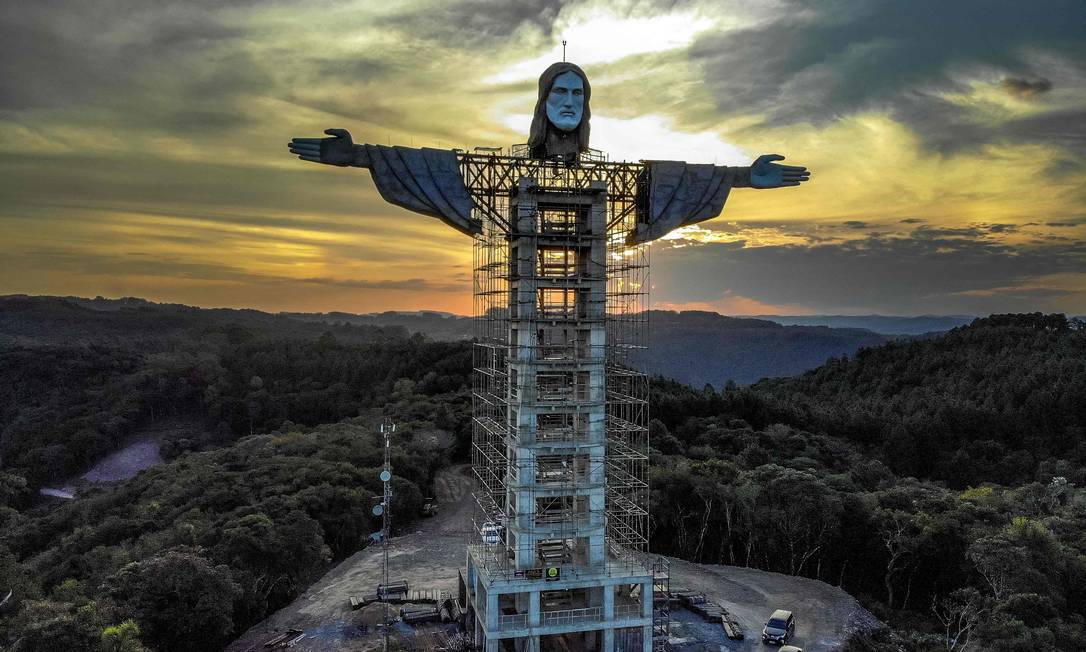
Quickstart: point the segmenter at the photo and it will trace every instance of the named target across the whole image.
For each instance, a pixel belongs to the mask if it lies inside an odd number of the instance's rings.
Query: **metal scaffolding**
[[[631,353],[646,346],[648,247],[625,244],[636,223],[638,188],[645,183],[644,165],[607,162],[601,154],[591,152],[573,166],[492,152],[460,155],[462,174],[478,206],[484,229],[474,242],[473,283],[475,323],[472,468],[477,480],[473,553],[494,574],[511,576],[518,571],[517,555],[532,554],[541,565],[555,564],[575,575],[579,567],[644,564],[648,525],[648,409],[646,376],[631,366]],[[503,534],[518,525],[539,527],[554,523],[553,536],[526,552]],[[605,230],[586,228],[588,211],[570,203],[594,191],[605,205]],[[525,441],[555,443],[556,455],[540,453],[529,460],[510,460],[514,444]],[[605,534],[587,548],[578,531],[603,526]],[[516,411],[530,402],[534,421],[525,424]],[[604,505],[593,505],[587,497],[603,484]],[[591,432],[605,432],[605,446],[588,446]],[[531,361],[531,379],[517,376],[523,361]],[[539,199],[526,203],[523,198],[528,185]],[[517,504],[516,496],[531,501],[531,508]],[[584,455],[576,451],[579,442],[586,442]],[[603,425],[589,422],[602,415]],[[589,288],[606,288],[602,296]]]

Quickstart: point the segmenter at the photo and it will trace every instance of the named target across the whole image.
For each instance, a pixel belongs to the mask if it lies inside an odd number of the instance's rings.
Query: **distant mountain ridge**
[[[646,373],[662,375],[696,386],[707,384],[719,387],[730,380],[740,384],[748,384],[764,378],[794,375],[823,364],[829,358],[852,354],[860,348],[882,344],[892,338],[863,329],[797,325],[787,326],[769,320],[741,317],[729,317],[706,311],[667,311],[653,310],[648,313],[648,348],[635,354],[632,361]],[[295,319],[383,327],[398,327],[439,340],[464,340],[473,338],[473,319],[444,313],[422,311],[411,313],[391,312],[357,315],[346,313],[282,313]]]
[[[403,336],[417,332],[439,342],[469,341],[474,335],[474,318],[433,311],[391,311],[373,314],[284,312],[276,314],[249,309],[199,308],[176,304],[161,304],[133,297],[117,299],[12,295],[0,298],[0,344],[120,344],[153,339],[187,338],[204,333],[219,335],[230,329],[286,337],[316,338],[326,330],[344,341]],[[766,378],[795,375],[823,364],[829,358],[851,355],[860,349],[888,342],[890,337],[862,329],[801,325],[785,325],[762,319],[724,316],[708,311],[652,311],[648,313],[649,349],[635,353],[634,362],[646,373],[666,376],[699,387],[707,383],[719,388],[730,380],[745,385]]]
[[[752,318],[768,320],[784,325],[815,326],[827,326],[835,328],[860,328],[887,335],[920,335],[937,332],[944,332],[970,323],[978,317],[966,315],[939,315],[899,316],[873,315],[800,315],[796,316],[778,315],[759,315]]]
[[[884,335],[861,329],[818,326],[787,326],[761,319],[728,317],[711,312],[697,311],[672,312],[655,310],[649,312],[649,346],[634,356],[635,363],[646,372],[662,375],[698,387],[707,384],[719,387],[730,381],[743,385],[767,378],[795,375],[822,365],[829,359],[851,355],[862,348],[880,345],[892,339]]]
[[[474,318],[449,313],[433,311],[390,311],[379,313],[355,314],[336,311],[327,313],[311,313],[281,312],[279,315],[306,322],[341,323],[366,326],[405,328],[409,332],[423,334],[435,340],[444,341],[471,340],[474,335]]]

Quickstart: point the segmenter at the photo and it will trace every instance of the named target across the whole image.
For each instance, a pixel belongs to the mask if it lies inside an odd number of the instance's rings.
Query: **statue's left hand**
[[[750,168],[750,181],[751,187],[763,189],[790,186],[797,186],[809,179],[810,173],[806,168],[801,166],[782,165],[771,162],[784,160],[784,156],[776,154],[760,155],[752,164]]]

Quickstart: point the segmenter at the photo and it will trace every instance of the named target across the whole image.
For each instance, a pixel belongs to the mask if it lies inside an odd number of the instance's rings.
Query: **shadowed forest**
[[[393,451],[398,527],[407,531],[439,468],[467,459],[470,440],[471,344],[409,335],[406,328],[312,321],[248,311],[159,308],[138,304],[102,311],[59,298],[6,298],[0,306],[0,598],[0,650],[213,651],[293,598],[334,562],[361,548],[379,525],[369,511],[380,489],[377,421],[387,414],[399,424]],[[659,376],[652,381],[652,550],[698,562],[739,565],[810,577],[843,587],[888,624],[884,630],[850,642],[848,649],[927,651],[970,648],[996,651],[1079,650],[1086,635],[1086,331],[1081,321],[1057,315],[996,315],[927,339],[887,342],[797,376],[739,385],[692,387]],[[63,483],[152,426],[175,421],[198,424],[162,441],[163,463],[121,483],[81,487],[74,501],[42,497],[38,489]]]

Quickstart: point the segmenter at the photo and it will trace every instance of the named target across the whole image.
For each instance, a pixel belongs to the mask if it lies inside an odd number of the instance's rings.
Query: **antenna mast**
[[[392,494],[391,481],[390,445],[391,437],[396,428],[390,417],[385,417],[380,427],[380,431],[384,440],[384,463],[380,478],[383,484],[383,494],[380,513],[382,517],[382,533],[381,537],[383,553],[383,585],[386,591],[389,584],[389,556]],[[389,614],[389,606],[386,595],[384,600],[385,610],[384,644],[383,649],[387,652],[390,625]]]
[[[565,62],[566,60],[566,48],[567,42],[564,38],[562,41],[563,52],[562,57],[562,61]]]

